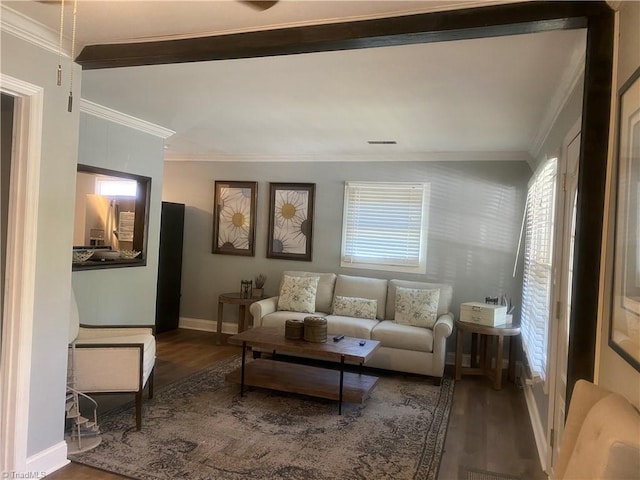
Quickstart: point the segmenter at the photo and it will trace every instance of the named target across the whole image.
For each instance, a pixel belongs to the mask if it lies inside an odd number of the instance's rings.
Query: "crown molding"
[[[10,8],[3,4],[0,4],[0,24],[2,31],[28,42],[38,47],[52,52],[57,55],[60,53],[59,46],[59,33],[25,15]],[[70,56],[67,38],[63,40],[62,56],[68,59]]]
[[[555,124],[559,116],[579,82],[584,77],[585,67],[585,51],[581,51],[570,74],[566,75],[562,80],[551,101],[542,120],[535,136],[531,143],[531,147],[529,151],[530,155],[533,159],[537,159],[541,155],[541,151]]]
[[[236,163],[253,162],[261,163],[272,162],[288,163],[293,162],[301,163],[308,162],[448,162],[507,161],[523,161],[530,164],[532,160],[528,152],[517,151],[515,152],[432,152],[369,154],[312,154],[294,155],[290,154],[282,155],[239,155],[219,154],[203,155],[189,154],[177,154],[165,153],[165,162],[232,162]]]
[[[79,108],[81,112],[88,114],[131,128],[165,139],[175,134],[176,132],[161,126],[131,116],[107,107],[98,104],[85,99],[81,99]]]

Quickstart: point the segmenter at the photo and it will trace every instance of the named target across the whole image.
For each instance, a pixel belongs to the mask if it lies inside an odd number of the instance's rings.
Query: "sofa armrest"
[[[439,316],[433,328],[433,368],[434,376],[443,377],[446,358],[446,339],[453,333],[454,316],[450,311],[449,313]]]
[[[252,303],[249,308],[250,312],[253,317],[254,321],[254,326],[262,326],[262,318],[267,314],[275,312],[277,309],[278,300],[279,296],[275,296]]]
[[[564,478],[565,472],[577,441],[582,426],[587,415],[595,404],[611,392],[584,380],[578,380],[574,387],[570,402],[559,453],[558,462],[554,469],[554,478],[560,479]]]

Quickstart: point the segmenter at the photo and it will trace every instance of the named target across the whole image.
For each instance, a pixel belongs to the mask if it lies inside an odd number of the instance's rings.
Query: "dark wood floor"
[[[478,377],[467,377],[456,383],[454,398],[445,446],[445,451],[440,467],[439,480],[461,480],[460,471],[465,467],[484,470],[516,476],[523,480],[543,480],[547,478],[540,466],[523,394],[514,384],[506,383],[501,391],[493,390],[490,380]],[[240,348],[226,344],[216,345],[215,334],[190,330],[176,330],[158,335],[155,380],[156,388],[167,385],[240,352]],[[72,463],[46,477],[52,480],[116,480],[124,477]],[[104,395],[97,398],[100,405],[99,413],[132,399],[132,395]]]

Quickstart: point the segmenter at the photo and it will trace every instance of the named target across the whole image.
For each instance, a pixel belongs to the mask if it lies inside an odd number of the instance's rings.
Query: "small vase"
[[[252,296],[255,297],[262,297],[263,295],[263,288],[253,288]]]

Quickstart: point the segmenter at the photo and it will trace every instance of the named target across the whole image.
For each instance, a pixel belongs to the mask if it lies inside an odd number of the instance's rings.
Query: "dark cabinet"
[[[156,332],[160,333],[178,328],[180,309],[183,240],[185,205],[171,202],[162,202],[158,274],[156,309]]]

